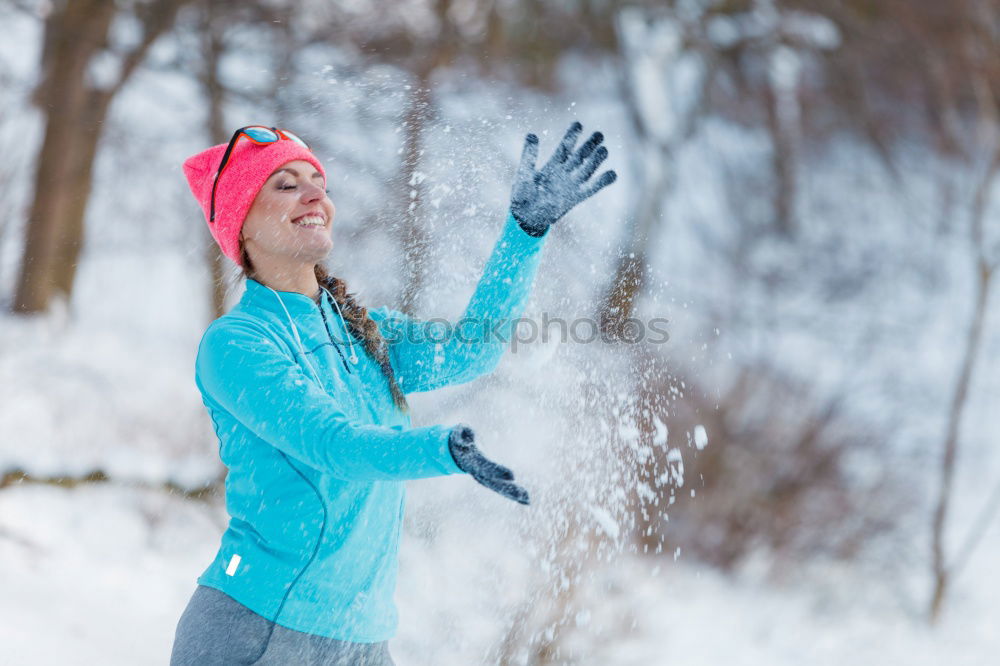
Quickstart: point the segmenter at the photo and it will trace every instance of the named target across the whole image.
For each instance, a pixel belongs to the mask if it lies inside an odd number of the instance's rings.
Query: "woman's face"
[[[327,195],[323,175],[311,164],[303,159],[286,163],[274,171],[259,191],[243,224],[242,235],[251,261],[255,264],[305,263],[312,265],[324,259],[332,248],[331,226],[336,209]]]

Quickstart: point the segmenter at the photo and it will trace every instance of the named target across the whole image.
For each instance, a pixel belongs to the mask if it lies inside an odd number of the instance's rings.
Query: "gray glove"
[[[606,171],[590,187],[583,187],[608,155],[607,148],[598,146],[603,140],[603,133],[596,132],[575,152],[571,152],[583,127],[579,122],[573,122],[552,158],[539,172],[534,169],[538,153],[538,137],[533,133],[527,135],[519,167],[512,190],[511,211],[521,228],[534,237],[543,236],[551,225],[563,216],[569,209],[615,181],[617,176],[615,171]]]
[[[514,475],[511,470],[486,458],[474,443],[474,433],[467,425],[459,424],[452,429],[449,438],[449,450],[458,467],[472,476],[477,482],[506,497],[525,505],[530,503],[528,493],[525,489],[513,483]]]

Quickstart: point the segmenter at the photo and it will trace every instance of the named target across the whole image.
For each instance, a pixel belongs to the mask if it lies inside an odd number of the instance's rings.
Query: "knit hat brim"
[[[202,209],[211,234],[223,253],[238,265],[242,266],[239,245],[239,235],[246,217],[260,189],[272,174],[283,165],[296,160],[303,160],[312,164],[323,176],[325,184],[327,174],[321,163],[311,151],[292,140],[281,140],[272,143],[260,144],[241,138],[236,144],[220,177],[215,195],[215,221],[210,221],[212,187],[219,165],[228,143],[215,145],[188,158],[182,165],[190,190]]]

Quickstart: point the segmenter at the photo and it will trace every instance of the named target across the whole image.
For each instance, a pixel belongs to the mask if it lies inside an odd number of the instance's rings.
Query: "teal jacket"
[[[243,297],[232,310],[209,324],[198,347],[195,378],[219,440],[220,456],[227,468],[226,505],[231,518],[215,558],[196,582],[220,590],[266,618],[291,629],[347,641],[380,642],[396,634],[397,613],[393,599],[406,480],[462,473],[449,454],[447,439],[454,424],[411,428],[409,416],[394,405],[384,374],[358,341],[353,341],[358,363],[352,363],[345,327],[325,292],[320,304],[298,292],[275,291],[250,278]],[[442,336],[442,326],[430,327],[386,306],[368,311],[389,343],[389,359],[404,394],[467,382],[495,369],[528,297],[546,236],[532,238],[509,214],[462,319],[468,323],[461,335]],[[306,355],[322,381],[317,384],[288,320],[293,320]],[[485,320],[500,336],[482,336]]]

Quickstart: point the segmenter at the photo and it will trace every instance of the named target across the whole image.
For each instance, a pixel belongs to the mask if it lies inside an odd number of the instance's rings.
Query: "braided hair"
[[[339,306],[351,335],[361,344],[369,355],[377,362],[387,381],[395,404],[402,412],[409,412],[409,405],[396,380],[388,355],[388,345],[381,333],[376,322],[369,317],[367,309],[356,301],[353,294],[347,292],[346,283],[341,279],[329,274],[322,264],[316,264],[314,270],[318,283],[330,292]],[[240,246],[243,278],[254,278],[255,271],[245,246],[241,237]]]

